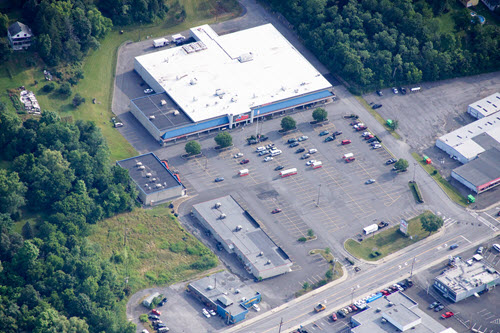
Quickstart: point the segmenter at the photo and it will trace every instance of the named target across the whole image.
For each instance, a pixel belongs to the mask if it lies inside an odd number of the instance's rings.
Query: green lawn
[[[166,204],[150,209],[135,209],[133,212],[119,215],[101,222],[95,226],[92,235],[88,238],[93,242],[98,243],[101,248],[103,258],[109,259],[119,277],[120,281],[124,281],[125,277],[129,276],[129,283],[132,292],[153,285],[165,285],[184,280],[201,271],[190,266],[199,260],[211,258],[217,262],[215,255],[180,225],[174,216],[170,214],[170,210]]]
[[[442,177],[438,171],[431,165],[425,163],[420,155],[416,153],[411,153],[414,158],[437,183],[445,192],[451,200],[452,200],[464,207],[467,207],[468,203],[467,199],[458,192],[458,190],[453,187],[446,179]],[[433,172],[436,171],[436,173]]]
[[[42,109],[57,111],[64,117],[69,116],[74,120],[80,119],[93,121],[101,128],[111,150],[112,161],[133,156],[137,154],[135,150],[112,126],[110,120],[113,115],[111,111],[112,91],[118,46],[125,42],[143,40],[148,36],[152,37],[161,36],[185,30],[197,25],[213,23],[216,21],[227,20],[240,14],[241,9],[235,0],[179,0],[180,4],[185,6],[186,18],[181,22],[176,19],[181,9],[177,7],[172,7],[166,20],[160,24],[122,27],[117,27],[107,35],[105,39],[100,41],[101,45],[98,50],[90,53],[85,60],[83,67],[85,77],[77,86],[73,87],[73,94],[78,93],[86,99],[86,103],[75,110],[71,104],[72,97],[62,100],[56,93],[46,94],[40,91],[45,83],[42,63],[35,67],[26,67],[26,59],[31,53],[16,53],[12,60],[0,65],[0,100],[6,102],[12,112],[13,107],[6,90],[23,86],[35,92]],[[230,14],[215,14],[216,2]],[[97,105],[91,102],[96,97]],[[125,30],[123,34],[118,34],[121,29]],[[33,85],[35,80],[39,82],[37,86]]]
[[[409,223],[409,235],[413,237],[406,237],[400,233],[398,225],[386,230],[377,232],[361,242],[352,239],[348,239],[345,243],[345,247],[347,251],[356,257],[359,258],[370,261],[374,261],[379,260],[390,254],[394,253],[429,236],[429,233],[421,228],[420,218],[426,214],[433,214],[427,210],[426,212],[408,221]],[[382,254],[374,258],[369,255],[374,251],[378,251]]]

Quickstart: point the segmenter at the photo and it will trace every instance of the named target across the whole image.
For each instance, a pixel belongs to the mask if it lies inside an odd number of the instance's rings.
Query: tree
[[[3,36],[7,35],[7,29],[9,20],[7,15],[5,14],[0,13],[0,35]]]
[[[22,230],[22,236],[26,239],[32,239],[34,236],[34,232],[30,222],[28,221],[23,225]]]
[[[197,155],[201,153],[201,145],[196,141],[189,141],[185,146],[185,152],[191,155]]]
[[[302,287],[305,291],[306,290],[309,288],[310,284],[308,282],[304,282]]]
[[[328,114],[326,110],[322,108],[317,108],[317,109],[313,111],[312,116],[315,121],[319,122],[327,120]]]
[[[436,215],[433,214],[429,214],[424,216],[420,219],[422,227],[424,230],[429,231],[429,235],[433,232],[438,230],[443,226],[444,222],[442,218]]]
[[[314,235],[314,231],[312,229],[308,229],[307,233],[309,237],[313,237]]]
[[[328,280],[332,279],[333,275],[333,272],[330,268],[325,274],[326,279]]]
[[[395,168],[402,171],[406,171],[409,165],[408,161],[404,159],[399,159],[395,164]]]
[[[42,88],[44,92],[48,93],[52,92],[55,88],[55,84],[52,82],[51,82],[47,84]]]
[[[281,121],[281,126],[283,130],[284,131],[288,131],[296,128],[296,122],[293,118],[289,116],[285,116]]]
[[[58,90],[59,94],[63,95],[64,96],[69,97],[72,93],[72,91],[70,85],[67,83],[63,83],[59,88]]]
[[[7,38],[0,38],[0,61],[2,61],[7,60],[12,53],[12,49],[11,49],[8,41]]]
[[[228,147],[232,145],[232,138],[230,134],[226,132],[221,132],[223,133],[219,133],[214,139],[218,146],[220,146],[220,148],[223,148]]]
[[[72,103],[75,108],[79,106],[83,103],[85,103],[85,98],[84,98],[78,93],[76,93],[72,101]]]
[[[4,169],[0,169],[0,214],[6,213],[11,215],[18,212],[19,208],[23,206],[25,202],[24,196],[27,190],[26,186],[21,182],[19,177],[16,172],[9,172]]]
[[[388,125],[389,128],[393,131],[394,131],[399,127],[399,123],[398,120],[391,120],[393,121],[389,124]]]

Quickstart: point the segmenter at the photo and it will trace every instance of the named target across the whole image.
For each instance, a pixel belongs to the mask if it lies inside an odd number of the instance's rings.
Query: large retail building
[[[131,111],[155,139],[164,143],[208,131],[234,127],[251,122],[258,118],[297,109],[307,109],[330,102],[335,99],[331,84],[283,37],[273,25],[268,24],[220,36],[208,25],[192,28],[189,33],[195,42],[136,57],[134,63],[134,69],[156,93],[131,100]]]

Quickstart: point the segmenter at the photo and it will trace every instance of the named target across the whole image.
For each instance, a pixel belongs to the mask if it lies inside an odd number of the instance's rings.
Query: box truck
[[[166,38],[163,38],[159,39],[153,40],[153,46],[156,48],[166,46],[170,43],[169,42]]]
[[[374,224],[370,225],[364,228],[363,230],[366,236],[367,235],[371,233],[376,232],[378,230],[378,226],[377,224]]]

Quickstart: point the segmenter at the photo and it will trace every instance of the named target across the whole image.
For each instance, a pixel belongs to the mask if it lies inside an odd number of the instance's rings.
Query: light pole
[[[412,278],[413,271],[415,260],[416,262],[416,257],[414,257],[412,263],[410,275],[410,281]]]
[[[358,289],[359,288],[361,287],[358,285],[356,286],[351,288],[351,304],[353,304],[353,299],[354,291]]]
[[[413,179],[413,183],[415,183],[415,176],[417,163],[415,161],[414,163],[414,170]]]
[[[319,184],[318,189],[318,197],[316,206],[319,207],[320,200],[320,196],[321,184]]]

